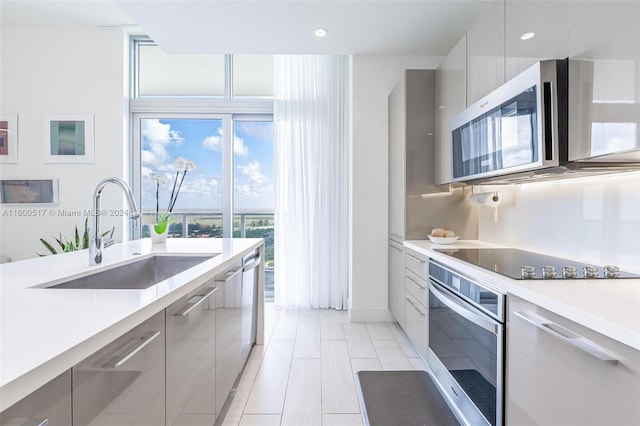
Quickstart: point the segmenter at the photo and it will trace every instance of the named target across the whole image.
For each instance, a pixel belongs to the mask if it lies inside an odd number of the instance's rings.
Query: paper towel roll
[[[471,194],[469,197],[469,202],[474,205],[492,206],[496,206],[500,204],[501,198],[498,192],[489,192],[485,193]]]

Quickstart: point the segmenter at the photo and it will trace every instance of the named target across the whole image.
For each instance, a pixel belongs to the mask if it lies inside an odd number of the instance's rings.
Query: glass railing
[[[265,301],[273,301],[274,283],[274,215],[272,211],[239,211],[234,214],[233,227],[233,238],[263,238],[265,242]],[[172,212],[173,222],[169,225],[168,238],[222,238],[222,212],[185,210]],[[150,237],[150,227],[155,221],[155,212],[144,211],[142,221],[142,238]]]

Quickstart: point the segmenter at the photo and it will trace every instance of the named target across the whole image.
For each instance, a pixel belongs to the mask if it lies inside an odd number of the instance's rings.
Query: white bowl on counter
[[[459,239],[459,236],[451,237],[440,237],[428,236],[432,243],[439,244],[447,245],[452,244]]]

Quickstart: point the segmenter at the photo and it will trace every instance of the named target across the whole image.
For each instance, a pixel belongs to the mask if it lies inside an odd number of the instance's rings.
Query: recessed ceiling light
[[[536,35],[535,34],[534,32],[528,32],[523,34],[522,34],[520,38],[523,40],[527,40],[532,38]]]
[[[328,30],[325,28],[317,28],[314,32],[315,36],[318,37],[324,37],[328,34]]]

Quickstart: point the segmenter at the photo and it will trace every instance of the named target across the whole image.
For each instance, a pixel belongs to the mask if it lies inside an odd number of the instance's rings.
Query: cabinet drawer
[[[424,306],[428,306],[428,286],[427,282],[422,278],[410,270],[405,269],[405,285],[406,291],[410,293]]]
[[[405,261],[405,267],[424,279],[428,278],[428,257],[422,254],[416,252],[410,249],[406,248]]]
[[[407,291],[405,299],[406,307],[406,326],[405,330],[414,347],[426,361],[428,344],[428,310],[414,297]]]

